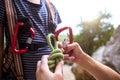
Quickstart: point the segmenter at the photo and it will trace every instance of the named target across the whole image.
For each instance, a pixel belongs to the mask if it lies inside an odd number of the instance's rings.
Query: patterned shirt
[[[27,1],[28,0],[11,0],[14,2],[16,9],[16,11],[18,15],[18,17],[27,17],[31,20],[33,24],[33,28],[35,31],[35,37],[32,42],[32,44],[36,43],[40,43],[42,42],[46,43],[46,37],[49,33],[48,28],[49,17],[49,13],[47,9],[45,0],[41,0],[40,5],[39,4],[35,4]],[[39,48],[37,49],[39,50],[33,51],[28,51],[28,52],[21,55],[21,56],[23,67],[25,80],[33,80],[37,79],[35,77],[35,73],[36,69],[37,61],[40,60],[41,56],[47,54],[51,53],[50,52],[50,50],[48,46],[46,44],[46,46]],[[0,24],[5,24],[6,19],[5,8],[4,4],[4,0],[0,0]],[[57,10],[53,4],[52,3],[54,10],[55,19],[54,19],[56,24],[59,24],[61,21],[60,17]],[[19,41],[20,43],[24,43],[26,39],[27,35],[21,34],[20,33]]]

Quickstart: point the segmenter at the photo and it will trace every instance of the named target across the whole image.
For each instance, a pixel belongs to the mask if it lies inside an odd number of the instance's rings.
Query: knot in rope
[[[55,35],[51,33],[49,34],[48,34],[47,38],[47,42],[51,50],[51,53],[48,60],[49,69],[53,72],[54,72],[57,64],[64,59],[64,56],[62,52],[58,47],[57,40],[56,42]],[[54,47],[51,42],[51,37],[54,41]]]

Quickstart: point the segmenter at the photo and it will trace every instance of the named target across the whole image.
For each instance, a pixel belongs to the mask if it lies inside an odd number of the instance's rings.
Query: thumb
[[[62,61],[58,63],[55,70],[55,73],[62,75],[63,75],[63,70],[64,62]]]
[[[36,71],[37,73],[40,69],[41,62],[40,59],[37,63],[37,67]]]

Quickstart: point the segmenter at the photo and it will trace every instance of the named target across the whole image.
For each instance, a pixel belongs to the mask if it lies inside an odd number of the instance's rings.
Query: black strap
[[[42,48],[46,46],[48,46],[48,44],[44,42],[39,42],[41,43],[35,43],[37,44],[33,43],[28,46],[28,51],[36,51],[40,48]],[[26,48],[25,47],[29,44],[24,43],[19,43],[19,45],[20,49]]]
[[[55,22],[54,21],[55,15],[54,14],[54,10],[53,6],[49,0],[46,0],[46,5],[48,13],[49,20],[48,25],[48,29],[49,33],[55,33],[55,30],[57,26]]]
[[[0,24],[0,80],[1,80],[2,76],[2,68],[3,64],[2,66],[3,57],[4,47],[4,29],[3,25]]]

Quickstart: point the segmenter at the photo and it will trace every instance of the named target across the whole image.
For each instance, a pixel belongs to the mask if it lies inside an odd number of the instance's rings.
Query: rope
[[[51,53],[48,60],[49,69],[53,72],[54,72],[57,64],[64,59],[64,56],[62,52],[58,47],[57,40],[56,42],[55,35],[51,33],[49,35],[48,33],[47,40],[48,46],[50,47],[51,51]],[[54,47],[51,42],[51,37],[54,41]]]

